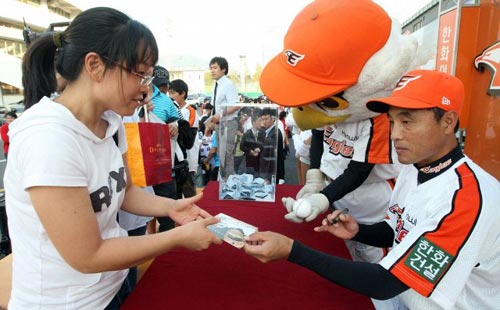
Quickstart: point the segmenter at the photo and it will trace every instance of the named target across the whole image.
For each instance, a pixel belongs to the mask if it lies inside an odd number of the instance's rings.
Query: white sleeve
[[[62,130],[55,131],[52,127],[41,129],[29,136],[25,136],[23,141],[19,144],[18,155],[18,165],[23,168],[18,170],[24,175],[18,176],[24,180],[23,187],[26,189],[35,186],[87,186],[86,167],[86,161],[74,136],[69,133]]]

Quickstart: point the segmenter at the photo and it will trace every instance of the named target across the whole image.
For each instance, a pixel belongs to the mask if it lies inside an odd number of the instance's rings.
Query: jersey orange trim
[[[451,210],[449,214],[444,216],[434,231],[430,231],[422,236],[438,245],[449,253],[454,257],[458,256],[460,251],[467,241],[477,222],[482,206],[482,198],[479,183],[473,172],[466,162],[455,169],[460,185],[451,202]],[[400,280],[424,296],[429,297],[443,277],[448,271],[453,262],[453,260],[440,277],[434,284],[424,278],[408,267],[404,263],[418,242],[416,242],[398,262],[391,268],[391,272]]]
[[[391,178],[393,179],[388,179],[387,181],[392,190],[394,190],[396,183],[396,178]]]
[[[196,118],[196,111],[192,106],[188,106],[188,110],[190,111],[190,115],[189,120],[190,127],[194,127],[195,122]]]
[[[371,119],[372,126],[370,136],[370,140],[368,144],[366,157],[368,163],[377,164],[393,164],[392,155],[392,143],[390,137],[390,124],[389,119],[386,113],[383,114]]]

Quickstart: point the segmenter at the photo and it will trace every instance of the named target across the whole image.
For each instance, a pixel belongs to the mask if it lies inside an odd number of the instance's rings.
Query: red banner
[[[445,13],[440,16],[438,46],[436,61],[436,69],[439,71],[448,73],[454,75],[455,73],[456,56],[457,28],[458,9],[453,9]]]

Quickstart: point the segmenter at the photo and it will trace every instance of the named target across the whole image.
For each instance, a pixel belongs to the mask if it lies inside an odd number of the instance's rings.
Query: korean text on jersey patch
[[[405,261],[405,263],[409,268],[417,273],[422,277],[435,285],[437,281],[455,258],[455,257],[423,236],[421,237],[412,251]]]

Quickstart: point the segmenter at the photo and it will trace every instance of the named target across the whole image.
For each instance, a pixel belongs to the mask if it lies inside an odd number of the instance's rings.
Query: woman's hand
[[[180,246],[193,251],[199,251],[207,249],[212,243],[218,244],[222,244],[222,239],[218,238],[214,233],[207,229],[207,226],[215,224],[219,222],[219,219],[212,217],[208,217],[208,218],[196,221],[190,222],[182,226],[176,228],[180,234],[181,238]]]
[[[176,222],[181,225],[197,220],[207,218],[212,216],[206,211],[197,206],[196,203],[202,198],[203,194],[201,193],[192,197],[183,199],[173,200],[174,204],[173,208],[169,212],[169,216]]]
[[[326,231],[334,235],[339,238],[346,240],[350,240],[357,234],[359,230],[359,226],[356,220],[351,216],[347,214],[342,213],[343,210],[335,210],[330,214],[322,221],[322,225],[314,228],[314,231],[319,232],[324,232]],[[338,217],[338,221],[336,220]]]

